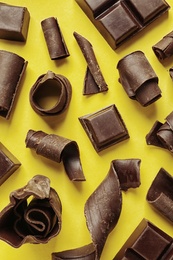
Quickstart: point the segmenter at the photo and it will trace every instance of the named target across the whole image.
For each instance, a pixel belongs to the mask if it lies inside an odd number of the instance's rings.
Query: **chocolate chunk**
[[[98,111],[94,113],[79,117],[79,120],[82,125],[92,144],[96,151],[99,152],[107,148],[124,140],[129,138],[129,135],[125,125],[115,105],[111,105]]]
[[[57,193],[54,189],[50,187],[50,181],[47,177],[40,175],[36,175],[25,186],[10,193],[10,203],[1,211],[0,216],[0,239],[4,241],[12,246],[16,248],[20,247],[23,243],[47,243],[51,239],[56,236],[57,236],[61,229],[61,217],[62,207],[61,202]]]
[[[0,185],[2,185],[15,171],[19,168],[21,164],[17,158],[1,143],[0,144]]]
[[[115,49],[121,45],[129,39],[147,27],[151,23],[163,14],[168,11],[170,7],[166,1],[162,0],[126,0],[100,0],[96,1],[90,0],[76,0],[76,1],[97,29],[102,35],[111,47]]]
[[[173,54],[173,31],[163,37],[160,41],[153,46],[152,47],[153,50],[158,59],[161,61],[165,60],[167,58],[171,57]]]
[[[52,254],[52,260],[65,259],[88,259],[93,260],[100,259],[102,252],[108,236],[115,227],[119,219],[121,211],[122,205],[122,197],[119,180],[116,172],[112,163],[111,163],[109,171],[105,178],[96,189],[90,196],[86,202],[84,209],[84,213],[86,218],[86,223],[89,231],[91,235],[92,241],[93,243],[80,248],[65,251]]]
[[[87,75],[86,73],[85,79],[84,92],[83,90],[84,95],[95,94],[95,93],[104,92],[108,90],[108,88],[101,71],[99,66],[92,46],[90,42],[85,38],[79,34],[75,32],[74,31],[74,36],[86,60],[88,66],[87,71]],[[91,77],[95,82],[92,87],[90,79]]]
[[[60,136],[53,134],[48,134],[42,131],[39,131],[29,130],[25,141],[27,147],[35,150],[37,154],[56,162],[60,163],[62,160],[67,174],[70,180],[75,181],[85,181],[85,179],[82,168],[80,158],[79,150],[78,146],[76,142]]]
[[[153,126],[149,132],[146,136],[146,141],[148,145],[152,145],[160,147],[168,150],[171,152],[173,152],[173,112],[171,112],[166,118],[166,122],[164,123],[162,123],[158,121],[155,122]]]
[[[172,190],[173,184],[173,178],[165,169],[161,168],[153,181],[149,189],[146,197],[148,202],[162,214],[171,221],[173,222],[173,188]]]
[[[120,250],[116,255],[113,260],[147,260],[162,259],[167,260],[173,258],[167,258],[168,254],[169,254],[173,244],[172,243],[172,237],[171,237],[158,227],[146,219],[143,219],[139,224]]]
[[[0,38],[3,39],[25,42],[27,38],[30,16],[28,9],[25,7],[16,6],[10,5],[4,3],[0,3]]]
[[[129,54],[120,60],[117,65],[117,68],[119,72],[119,76],[120,76],[119,80],[123,87],[129,97],[129,98],[137,100],[142,106],[147,106],[159,99],[161,96],[161,91],[159,87],[158,86],[158,78],[146,57],[145,56],[143,52],[139,51],[136,51]]]
[[[52,60],[61,59],[69,56],[70,55],[66,45],[65,41],[58,23],[57,19],[53,17],[49,17],[41,22],[41,24],[44,35],[49,53],[50,57]]]
[[[40,76],[32,87],[30,91],[30,103],[32,107],[35,112],[42,116],[51,116],[58,115],[64,112],[67,108],[68,107],[71,100],[72,90],[71,84],[67,78],[61,75],[53,73],[52,71],[48,71],[47,73]],[[45,98],[48,97],[50,98],[51,96],[57,98],[56,102],[52,105],[44,103]]]
[[[4,50],[0,50],[0,116],[5,117],[3,118],[9,119],[14,102],[17,92],[19,86],[24,72],[26,68],[27,62],[21,57],[14,53],[5,51]]]

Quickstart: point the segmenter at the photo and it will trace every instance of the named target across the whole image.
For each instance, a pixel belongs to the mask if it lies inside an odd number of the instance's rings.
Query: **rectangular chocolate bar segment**
[[[148,25],[161,15],[167,11],[170,7],[166,1],[162,0],[115,0],[95,0],[97,1],[89,0],[76,0],[76,1],[85,13],[112,48],[115,49],[121,45],[121,44],[129,39],[134,35],[145,28]]]

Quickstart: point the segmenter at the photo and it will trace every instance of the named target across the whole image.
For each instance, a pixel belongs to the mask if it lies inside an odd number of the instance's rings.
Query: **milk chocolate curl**
[[[29,181],[27,185],[17,190],[13,191],[10,195],[10,203],[1,211],[0,216],[0,239],[4,241],[14,247],[17,248],[26,243],[47,243],[51,239],[56,236],[57,236],[61,229],[61,217],[62,207],[61,202],[58,195],[54,189],[50,187],[50,181],[47,177],[40,175],[36,175]]]
[[[71,181],[85,181],[85,179],[82,168],[80,158],[79,150],[78,146],[76,142],[60,136],[53,134],[48,134],[44,132],[40,131],[29,130],[25,141],[26,143],[26,147],[30,148],[35,150],[37,154],[56,162],[60,163],[62,160],[64,165],[66,173]]]
[[[50,57],[52,60],[61,59],[69,56],[70,55],[66,45],[65,41],[58,23],[57,19],[53,17],[51,17],[42,21],[41,24],[44,35],[49,53]]]
[[[136,51],[126,56],[119,61],[117,65],[117,68],[119,72],[119,76],[120,76],[119,80],[123,87],[129,97],[129,98],[137,100],[142,106],[147,106],[159,99],[161,96],[161,91],[159,87],[158,86],[158,78],[150,64],[146,58],[143,52],[139,51]]]
[[[106,83],[99,66],[92,46],[90,42],[85,38],[76,32],[74,32],[74,36],[79,46],[80,47],[88,66],[85,79],[85,83],[84,90],[83,94],[86,95],[98,93],[100,92],[104,92],[108,90],[107,84]],[[94,81],[93,88],[90,80],[91,77]]]
[[[170,32],[170,33],[166,35],[157,43],[153,46],[152,47],[153,50],[158,59],[161,61],[165,60],[167,58],[171,57],[173,54],[173,31]]]
[[[47,73],[40,76],[36,81],[32,87],[30,91],[30,103],[34,111],[38,114],[42,116],[55,116],[60,114],[64,112],[68,107],[70,103],[72,94],[72,89],[71,84],[68,79],[64,76],[59,74],[56,74],[51,71],[48,71]],[[44,104],[44,98],[51,96],[51,95],[56,97],[57,101],[52,105]]]
[[[27,62],[21,57],[14,53],[2,50],[0,50],[0,116],[5,117],[3,118],[9,119],[13,106],[16,97],[17,91],[21,81],[24,72],[26,68]]]

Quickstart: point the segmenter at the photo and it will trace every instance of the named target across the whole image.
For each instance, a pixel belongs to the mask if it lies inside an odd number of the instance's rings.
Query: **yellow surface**
[[[173,176],[173,162],[172,155],[166,150],[146,145],[145,137],[156,120],[163,122],[165,118],[173,109],[173,84],[168,71],[173,64],[172,58],[163,65],[158,60],[150,47],[157,42],[166,34],[172,31],[173,17],[173,9],[171,8],[168,15],[164,15],[116,51],[111,49],[74,0],[53,0],[49,1],[43,0],[36,1],[32,0],[6,0],[5,3],[28,7],[31,17],[26,44],[4,40],[0,40],[0,49],[15,52],[27,60],[28,64],[17,101],[10,120],[0,119],[0,140],[20,161],[22,165],[0,188],[0,211],[9,203],[9,196],[10,192],[23,186],[36,174],[43,174],[50,178],[52,187],[56,189],[61,199],[63,208],[62,219],[62,229],[59,235],[47,244],[39,245],[26,244],[16,250],[4,242],[0,241],[0,259],[7,260],[23,259],[28,260],[47,260],[52,258],[50,253],[82,246],[91,242],[90,234],[86,226],[86,221],[84,215],[84,205],[87,199],[105,177],[109,169],[111,161],[115,159],[141,158],[141,186],[123,193],[123,202],[122,211],[117,225],[108,238],[102,254],[101,260],[111,260],[141,220],[145,217],[173,237],[172,224],[152,209],[145,198],[152,181],[161,167],[165,168]],[[153,104],[144,108],[135,101],[129,99],[118,81],[118,73],[116,66],[120,58],[135,50],[140,50],[144,52],[159,78],[159,85],[162,91],[162,98]],[[69,180],[62,164],[55,163],[36,155],[35,152],[25,147],[25,138],[29,129],[40,130],[50,133],[54,133],[77,141],[80,149],[81,160],[86,180],[82,183],[74,183]],[[66,76],[72,84],[72,100],[66,113],[59,117],[54,117],[48,120],[37,115],[32,109],[29,102],[29,93],[30,89],[40,75],[45,73],[49,70]],[[78,120],[79,116],[94,112],[110,104],[116,104],[130,134],[130,138],[97,154]],[[74,30],[85,37],[92,43],[99,64],[109,88],[106,94],[98,94],[88,97],[82,95],[84,75],[86,68],[86,63],[73,34]],[[52,61],[49,57],[40,22],[51,16],[57,17],[71,56],[61,61]],[[171,0],[166,1],[171,4]]]

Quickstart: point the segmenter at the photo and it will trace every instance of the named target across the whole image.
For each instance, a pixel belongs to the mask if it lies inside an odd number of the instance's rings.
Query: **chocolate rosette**
[[[61,228],[61,217],[62,207],[61,202],[58,195],[54,189],[50,187],[50,181],[47,177],[40,175],[36,175],[30,180],[26,186],[17,190],[13,191],[10,195],[10,203],[1,211],[0,216],[0,239],[6,242],[12,246],[16,248],[20,247],[23,243],[46,243],[60,232]]]
[[[53,134],[48,134],[42,131],[39,131],[29,130],[25,141],[27,147],[35,150],[37,154],[56,162],[60,163],[62,160],[64,165],[66,173],[71,181],[85,181],[85,177],[84,176],[80,159],[80,155],[78,146],[76,142],[60,136]]]

